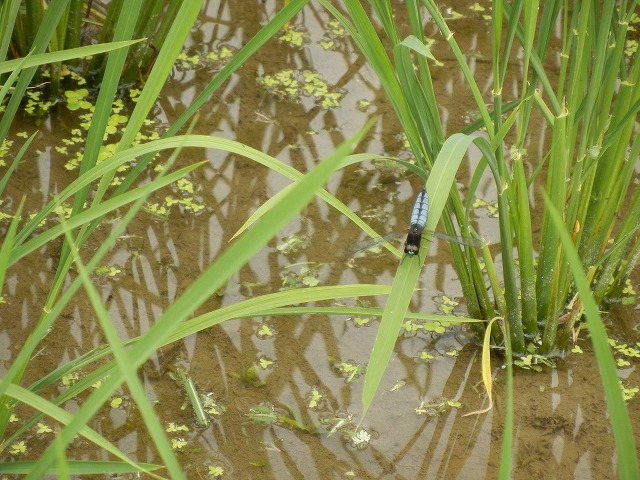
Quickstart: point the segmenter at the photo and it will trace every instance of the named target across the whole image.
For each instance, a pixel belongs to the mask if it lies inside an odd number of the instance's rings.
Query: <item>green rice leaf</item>
[[[290,190],[289,195],[273,206],[272,210],[263,216],[250,231],[222,253],[215,262],[206,269],[164,313],[126,354],[130,369],[136,369],[160,346],[164,344],[184,320],[189,316],[214,292],[218,289],[298,212],[304,207],[333,172],[354,145],[360,141],[367,129],[363,129],[351,139],[341,145],[330,155],[320,163]],[[67,444],[71,442],[77,431],[85,425],[116,388],[123,382],[124,374],[120,371],[115,371],[104,380],[100,389],[95,390],[76,413],[73,419],[58,435],[58,440]],[[50,466],[54,460],[54,452],[50,447],[39,460],[37,466],[31,473],[30,478],[39,478]]]
[[[416,37],[414,35],[410,35],[402,41],[401,44],[402,45],[429,59],[435,60],[435,57],[431,53],[428,47]]]
[[[366,372],[362,396],[363,408],[363,418],[366,413],[374,397],[386,368],[389,362],[423,264],[426,259],[426,252],[429,244],[428,239],[423,238],[422,245],[422,254],[413,258],[405,256],[400,263],[384,311]],[[426,227],[427,230],[434,230],[443,211],[458,168],[462,159],[475,137],[463,134],[455,134],[446,140],[434,164],[426,185],[429,196],[430,204]]]
[[[608,407],[602,414],[608,413],[612,428],[616,446],[616,453],[619,478],[630,479],[639,479],[637,451],[628,411],[623,398],[619,383],[616,365],[598,307],[594,300],[579,257],[570,235],[564,227],[562,217],[545,192],[544,198],[545,205],[548,210],[550,220],[558,234],[573,276],[583,307],[604,390],[606,402]]]
[[[103,44],[91,45],[59,51],[30,55],[26,57],[8,61],[0,62],[0,74],[13,72],[17,69],[25,69],[31,67],[58,62],[62,62],[73,59],[82,58],[124,48],[142,41],[143,40],[130,40],[128,41],[122,41]]]

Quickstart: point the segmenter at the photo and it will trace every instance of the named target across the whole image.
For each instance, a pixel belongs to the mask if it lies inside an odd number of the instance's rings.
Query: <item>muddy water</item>
[[[467,479],[496,478],[502,437],[504,375],[498,358],[494,359],[495,405],[487,414],[463,416],[488,404],[481,385],[479,350],[464,330],[442,334],[406,334],[400,338],[377,397],[361,425],[372,438],[362,445],[346,434],[360,421],[362,378],[358,367],[367,363],[378,322],[318,315],[303,317],[275,317],[234,320],[191,337],[164,350],[140,372],[163,425],[188,426],[168,433],[171,439],[186,441],[177,454],[189,478],[207,478],[209,466],[221,466],[232,479]],[[380,117],[359,151],[407,157],[391,107],[372,74],[350,42],[338,34],[326,35],[329,16],[314,3],[292,23],[308,35],[301,49],[274,40],[239,71],[217,97],[202,109],[197,132],[239,140],[305,171],[361,127],[372,114]],[[122,272],[97,279],[112,318],[125,338],[140,335],[219,253],[251,213],[288,183],[283,178],[247,160],[219,152],[186,151],[180,161],[187,163],[207,158],[210,164],[188,177],[196,187],[196,200],[206,208],[197,213],[174,207],[166,218],[144,213],[105,262]],[[613,443],[587,334],[578,341],[586,353],[568,356],[554,369],[516,372],[515,479],[616,478]],[[273,291],[304,278],[303,266],[311,267],[319,285],[390,282],[399,260],[385,252],[346,263],[348,246],[362,237],[342,216],[316,200],[200,310],[199,314]],[[335,175],[327,188],[381,232],[404,226],[419,183],[418,179],[368,164]],[[10,362],[39,314],[51,281],[59,245],[52,244],[10,271],[7,304],[3,306],[2,363]],[[275,11],[275,1],[209,2],[187,52],[202,58],[223,46],[238,50]],[[37,158],[20,168],[18,183],[11,185],[14,202],[22,192],[31,192],[29,208],[36,209],[74,177],[62,167],[66,159],[53,148],[75,127],[73,117],[61,111],[41,126]],[[105,342],[85,299],[78,299],[57,323],[26,375],[31,380]],[[343,93],[340,107],[326,111],[308,96],[293,104],[265,91],[256,82],[256,77],[286,69],[317,70],[332,89]],[[124,390],[122,407],[105,406],[92,426],[139,461],[158,462],[135,409]],[[411,308],[423,312],[443,311],[447,297],[463,303],[445,243],[435,242]],[[435,71],[440,108],[450,134],[463,126],[473,106],[445,45],[433,51],[444,65]],[[211,63],[177,67],[158,105],[158,119],[169,122],[184,109],[217,69]],[[456,2],[456,9],[470,18],[452,21],[458,43],[468,53],[477,79],[489,79],[488,46],[482,13],[474,13],[466,2]],[[181,386],[172,378],[170,364],[185,365],[198,390],[217,402],[210,427],[197,428]],[[330,435],[309,432],[284,423],[261,424],[251,420],[250,413],[261,407],[321,430],[336,430]],[[480,234],[496,242],[496,225],[486,209],[476,211]],[[633,309],[619,309],[629,328],[617,333],[630,343],[639,341]],[[73,446],[74,458],[98,459],[106,456],[79,439]],[[46,446],[48,439],[34,434],[27,439],[32,459]],[[627,386],[640,383],[634,363],[619,371]],[[276,247],[293,234],[304,240],[296,250],[282,252]],[[478,192],[486,202],[495,200],[488,182]],[[631,418],[640,418],[636,399],[630,402]],[[335,40],[335,49],[325,51],[320,42]],[[458,179],[463,189],[469,178],[463,171]],[[368,305],[383,305],[383,299],[370,298]],[[18,129],[31,132],[36,128],[26,123]],[[337,366],[347,363],[354,371],[341,371]],[[100,242],[100,231],[89,248]],[[488,91],[491,81],[479,82]],[[532,148],[540,142],[532,135]]]

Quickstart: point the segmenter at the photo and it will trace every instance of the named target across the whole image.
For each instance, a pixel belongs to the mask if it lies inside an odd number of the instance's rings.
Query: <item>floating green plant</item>
[[[27,447],[26,446],[25,441],[20,441],[13,444],[9,447],[9,454],[13,456],[21,455],[27,451]]]
[[[38,422],[36,426],[37,426],[36,434],[41,435],[47,433],[54,433],[54,431],[51,427],[44,423],[40,422]]]
[[[352,430],[348,429],[342,431],[343,436],[351,445],[353,447],[360,450],[365,449],[369,444],[372,438],[372,436],[369,432],[362,428]]]
[[[314,386],[306,396],[306,400],[308,408],[312,409],[317,409],[320,405],[324,398],[324,395],[320,393],[319,389]]]
[[[171,448],[175,450],[181,450],[188,445],[188,441],[186,439],[182,438],[172,438],[171,441]]]
[[[415,410],[416,414],[421,415],[426,415],[431,417],[435,417],[440,415],[445,412],[451,409],[457,409],[462,407],[462,402],[446,399],[439,399],[438,401],[432,402],[421,402],[419,406]]]
[[[298,420],[294,416],[290,411],[286,412],[275,408],[274,405],[266,404],[251,407],[247,416],[253,421],[260,424],[277,424],[281,423],[302,431],[309,433],[317,433],[317,429],[314,425],[309,426]]]
[[[56,152],[65,158],[65,168],[70,171],[78,170],[83,160],[84,151],[82,146],[92,122],[95,108],[93,103],[88,100],[88,90],[82,88],[73,90],[65,90],[66,99],[65,106],[70,112],[80,109],[87,112],[77,115],[80,120],[79,127],[71,130],[71,136],[61,138],[62,145],[55,147]],[[98,156],[98,164],[112,157],[116,150],[119,137],[123,133],[129,119],[125,112],[126,108],[122,98],[116,98],[112,103],[111,112],[106,123],[105,132]],[[157,120],[150,119],[144,122],[145,131],[139,131],[133,143],[138,144],[159,138]],[[117,173],[124,174],[130,169],[130,165],[120,165]],[[133,88],[129,93],[131,99],[135,101],[140,92]],[[110,182],[114,186],[119,185],[122,177],[118,175]]]
[[[275,362],[272,360],[268,358],[263,356],[258,359],[258,365],[264,370],[265,370],[273,366]]]
[[[97,275],[105,277],[114,277],[123,271],[120,268],[112,265],[109,266],[105,266],[97,267],[94,271]]]
[[[636,298],[637,292],[633,287],[630,279],[626,279],[622,291],[622,295],[621,300],[622,304],[627,305],[632,305],[636,303]]]
[[[366,366],[353,361],[343,361],[337,360],[332,362],[332,366],[340,375],[344,377],[346,382],[348,383],[359,377],[361,375],[366,371]]]
[[[228,373],[231,377],[241,381],[244,385],[252,387],[262,387],[266,385],[265,381],[261,380],[260,375],[258,368],[254,365],[252,365],[243,372],[242,373],[232,372]]]
[[[202,407],[207,414],[211,416],[219,416],[223,414],[226,409],[223,404],[222,404],[214,398],[212,393],[201,395]]]
[[[371,106],[372,105],[371,101],[363,99],[356,101],[356,107],[359,111],[363,112],[367,112]]]
[[[264,75],[257,77],[256,81],[267,91],[272,94],[281,99],[293,102],[298,102],[304,96],[308,96],[313,97],[320,106],[325,109],[331,109],[339,106],[343,93],[339,91],[333,91],[327,83],[321,79],[319,72],[305,70],[301,71],[290,69],[285,69],[270,75]]]
[[[439,300],[440,300],[438,308],[441,312],[448,315],[453,313],[455,309],[459,304],[459,302],[451,298],[446,295],[442,295]]]
[[[307,246],[308,240],[305,236],[301,236],[296,234],[292,234],[282,239],[282,241],[275,248],[280,252],[286,254],[293,253]]]
[[[553,359],[545,355],[541,355],[533,353],[529,353],[518,358],[514,360],[514,365],[524,369],[529,369],[534,370],[540,372],[543,370],[543,365],[552,368],[556,368],[556,361]]]
[[[402,328],[405,332],[410,333],[414,333],[420,329],[421,329],[421,326],[411,320],[407,320],[402,324]]]
[[[277,37],[280,41],[288,44],[293,47],[298,48],[302,47],[308,40],[308,33],[300,28],[299,30],[289,27],[284,32],[284,33]]]
[[[210,52],[206,55],[206,59],[218,64],[227,61],[231,59],[235,53],[235,50],[232,48],[224,45]]]
[[[182,51],[176,60],[176,66],[183,70],[191,70],[198,66],[200,62],[200,57],[198,54],[190,55],[185,51]]]
[[[169,423],[165,430],[168,433],[184,432],[188,432],[190,431],[188,427],[186,425],[182,424],[177,424],[173,422],[169,422]]]
[[[327,40],[325,41],[320,41],[319,44],[321,45],[323,49],[328,50],[332,49],[334,47],[335,43],[335,41],[333,40]]]
[[[90,95],[88,89],[84,88],[82,89],[72,90],[68,90],[64,92],[66,97],[66,108],[71,111],[74,111],[80,109],[88,109],[92,108],[93,104],[85,99]]]
[[[282,289],[287,289],[307,287],[314,287],[320,284],[319,277],[320,274],[319,269],[325,264],[314,262],[307,262],[303,263],[295,264],[285,266],[286,271],[281,272],[282,285]],[[293,271],[292,269],[299,267],[299,272]]]
[[[356,328],[370,326],[372,321],[375,317],[367,316],[354,316],[349,318],[349,319],[353,323]]]
[[[430,362],[435,359],[435,357],[432,353],[422,350],[418,355],[418,359],[424,362]]]
[[[276,332],[268,325],[268,324],[264,323],[259,326],[259,327],[256,333],[257,336],[261,339],[265,339],[274,336]]]
[[[346,35],[346,31],[343,25],[335,19],[330,19],[324,23],[324,38],[317,43],[325,50],[336,50],[340,47],[344,47]]]
[[[35,90],[31,90],[26,93],[26,98],[27,100],[24,107],[24,111],[28,114],[34,116],[40,116],[48,112],[53,106],[55,102],[48,100],[42,100],[43,92]]]
[[[346,32],[343,26],[338,20],[334,19],[330,19],[325,22],[325,28],[333,35],[339,37],[344,36]]]
[[[211,466],[208,466],[208,470],[207,475],[211,478],[220,478],[224,476],[225,475],[225,471],[223,467],[215,465]]]
[[[640,388],[636,386],[632,387],[627,387],[621,379],[620,381],[620,385],[623,395],[624,400],[627,402],[633,399],[640,390]]]

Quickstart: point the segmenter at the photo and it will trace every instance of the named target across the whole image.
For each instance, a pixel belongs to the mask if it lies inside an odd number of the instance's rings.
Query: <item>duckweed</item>
[[[261,86],[269,93],[280,99],[294,103],[299,102],[303,96],[309,96],[315,99],[316,103],[325,109],[331,109],[339,106],[344,92],[332,90],[328,84],[321,78],[319,73],[314,71],[300,71],[292,69],[285,69],[270,75],[264,75],[257,77],[256,81]]]

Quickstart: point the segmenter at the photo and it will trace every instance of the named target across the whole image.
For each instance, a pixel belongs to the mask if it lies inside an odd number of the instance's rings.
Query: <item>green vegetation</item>
[[[476,235],[469,215],[475,191],[486,170],[496,184],[501,265],[498,269],[488,248],[483,248],[481,259],[475,250],[452,244],[455,264],[471,318],[504,318],[504,330],[494,327],[491,333],[496,343],[505,343],[517,358],[531,352],[543,356],[562,354],[586,312],[595,350],[606,338],[594,308],[607,296],[619,296],[639,254],[640,244],[634,235],[640,223],[640,190],[630,188],[640,148],[635,123],[640,106],[640,60],[629,52],[631,22],[637,23],[636,2],[582,2],[494,1],[489,26],[492,37],[492,90],[484,95],[441,11],[433,0],[408,0],[403,11],[393,10],[389,1],[371,0],[368,4],[386,35],[384,44],[370,15],[357,0],[345,0],[348,17],[326,0],[320,2],[339,20],[366,58],[387,93],[416,160],[404,166],[424,178],[433,204],[426,228],[432,228],[439,220],[448,234]],[[477,120],[464,130],[446,138],[433,85],[430,62],[433,58],[424,31],[427,12],[451,50],[475,103]],[[366,412],[392,351],[420,271],[419,261],[403,261],[398,269],[367,371],[363,400]],[[465,199],[450,183],[461,157],[473,142],[480,150],[483,158],[475,171]],[[540,160],[527,154],[528,131],[535,116],[542,117],[552,133],[547,149]],[[611,390],[614,364],[611,355],[597,354],[611,412],[621,406],[621,389]],[[619,450],[633,443],[627,415],[612,420]],[[530,204],[533,198],[540,202],[542,189],[547,193],[540,236],[534,235]],[[629,450],[617,452],[621,472],[637,476],[637,459]],[[515,97],[507,98],[506,82],[516,76],[521,80]],[[524,51],[517,73],[508,67],[520,47]],[[556,26],[561,25],[560,47],[551,46]],[[579,264],[572,258],[571,244],[579,254]],[[559,240],[572,231],[570,245]],[[558,68],[552,68],[557,50],[560,54]],[[400,26],[395,20],[401,15],[408,20]],[[527,175],[525,161],[535,168]],[[559,75],[552,82],[550,68]],[[451,19],[460,16],[455,12],[447,12]],[[446,199],[446,214],[439,218]]]
[[[537,1],[494,2],[491,18],[493,82],[490,99],[483,95],[444,17],[432,0],[404,1],[410,31],[401,34],[388,1],[369,2],[387,37],[384,44],[368,13],[357,0],[345,0],[348,17],[326,0],[319,0],[337,19],[328,38],[339,42],[346,31],[362,51],[390,98],[416,162],[397,162],[424,180],[431,199],[427,230],[440,223],[451,234],[459,232],[479,239],[470,216],[476,190],[484,174],[495,180],[501,261],[499,269],[489,245],[476,249],[452,244],[455,263],[471,318],[407,313],[426,255],[401,260],[393,286],[365,285],[318,286],[317,264],[289,265],[281,291],[252,298],[192,318],[192,314],[316,195],[372,236],[376,234],[361,218],[321,187],[335,170],[374,158],[370,154],[349,155],[370,124],[305,174],[259,151],[226,139],[179,132],[227,79],[309,1],[292,0],[226,64],[161,138],[143,136],[145,122],[172,67],[194,63],[180,49],[200,9],[201,1],[170,2],[170,22],[152,22],[140,15],[156,12],[144,0],[113,1],[101,43],[85,47],[64,35],[64,17],[75,25],[68,34],[78,34],[82,3],[53,0],[43,12],[36,2],[4,1],[0,6],[0,75],[5,75],[0,93],[3,114],[0,123],[1,152],[8,149],[4,139],[21,106],[29,108],[28,88],[35,80],[40,64],[61,72],[60,63],[92,56],[101,86],[92,109],[82,88],[66,92],[68,106],[86,113],[87,130],[78,159],[67,166],[78,177],[38,212],[24,212],[24,198],[16,208],[0,248],[0,285],[5,285],[6,272],[21,259],[59,238],[64,241],[54,280],[32,332],[0,382],[0,450],[21,453],[25,447],[20,437],[30,429],[46,430],[45,416],[57,423],[58,434],[38,460],[0,465],[0,473],[27,473],[29,478],[108,472],[144,472],[157,479],[160,466],[137,463],[88,426],[105,401],[118,409],[123,385],[138,409],[170,478],[184,478],[175,451],[185,448],[184,425],[161,426],[135,372],[157,349],[230,319],[279,315],[330,314],[352,315],[354,324],[364,325],[375,315],[383,318],[368,366],[336,359],[332,365],[348,382],[365,373],[364,413],[372,402],[400,331],[443,331],[448,325],[464,322],[488,328],[482,366],[487,390],[491,387],[489,344],[503,346],[507,363],[507,409],[501,473],[505,479],[510,473],[512,422],[511,359],[535,355],[544,360],[566,350],[584,314],[600,368],[616,440],[620,477],[638,478],[635,448],[612,353],[596,307],[605,297],[622,293],[640,250],[634,234],[640,222],[640,193],[629,193],[640,142],[633,127],[640,104],[640,60],[628,54],[627,36],[637,2],[580,2],[569,11],[561,1],[546,1],[539,12]],[[195,212],[201,206],[191,201],[193,187],[184,177],[200,165],[172,167],[183,147],[211,148],[241,155],[287,177],[292,183],[257,210],[214,261],[141,336],[125,341],[119,338],[90,274],[118,275],[117,269],[104,264],[107,252],[142,209],[162,217],[174,203]],[[31,385],[23,386],[23,372],[50,328],[81,288],[85,291],[108,343],[48,372]],[[476,103],[478,120],[464,130],[445,137],[432,83],[430,43],[423,33],[427,11],[448,43]],[[342,94],[331,90],[317,72],[285,70],[257,80],[266,90],[284,98],[313,97],[321,108],[335,108]],[[111,149],[103,141],[119,124],[116,93],[121,81],[135,79],[150,59],[139,25],[154,24],[160,47],[132,113]],[[263,404],[247,414],[256,422],[281,424],[307,433],[341,432],[355,448],[368,444],[371,434],[352,425],[350,416],[330,418],[322,429]],[[183,368],[175,370],[201,426],[225,408],[201,393]],[[77,434],[119,459],[112,462],[80,462],[67,459],[64,451]],[[538,161],[526,154],[527,129],[538,114],[553,132],[544,158]],[[465,199],[453,187],[458,167],[472,144],[483,154]],[[77,252],[91,240],[100,222],[119,209],[126,212],[87,261]],[[519,46],[523,51],[519,97],[503,98],[510,61]],[[385,309],[319,305],[328,300],[388,294]],[[546,69],[553,30],[562,25],[558,79],[552,82]],[[0,194],[31,150],[34,135],[23,143],[0,181]],[[541,202],[540,190],[547,191],[541,235],[533,235],[530,204],[532,197]],[[7,429],[18,402],[37,411],[9,435]],[[230,375],[250,387],[264,386],[257,365]],[[452,399],[422,404],[419,412],[435,415],[460,406]],[[180,192],[162,204],[147,203],[150,194],[171,184]],[[67,389],[51,401],[40,395],[45,388],[64,381]],[[73,416],[60,406],[79,395],[87,397]],[[24,51],[11,61],[8,56],[12,30]],[[291,237],[283,240],[280,251],[293,251],[307,240]],[[291,31],[277,38],[301,46],[305,36]],[[320,391],[310,392],[309,409],[323,400]],[[256,335],[269,338],[274,332],[265,322]],[[224,467],[210,466],[210,477],[223,475]],[[137,186],[143,172],[153,180]],[[267,368],[272,360],[260,358],[260,368]],[[525,160],[536,168],[526,175]]]
[[[126,64],[127,46],[134,44],[135,27],[142,2],[127,2],[126,14],[117,16],[114,38],[121,42],[43,54],[57,30],[57,20],[65,13],[65,2],[53,0],[45,11],[28,56],[0,64],[0,72],[11,72],[0,92],[0,104],[8,97],[0,125],[0,139],[3,143],[36,72],[37,65],[91,55],[111,50],[85,142],[77,178],[38,212],[25,219],[21,204],[16,210],[0,249],[0,283],[4,284],[6,270],[23,257],[63,235],[65,239],[55,279],[32,333],[0,383],[0,436],[3,450],[23,451],[25,445],[16,439],[46,416],[62,425],[54,440],[38,461],[16,462],[0,466],[2,472],[28,472],[27,478],[40,478],[47,473],[59,475],[130,471],[150,472],[159,466],[136,463],[87,425],[106,400],[112,399],[112,405],[119,406],[116,391],[125,382],[171,478],[184,478],[173,449],[177,440],[170,442],[155,413],[134,370],[181,327],[188,326],[182,322],[305,205],[352,147],[352,141],[344,145],[307,175],[298,175],[282,202],[275,206],[248,232],[214,262],[209,268],[142,337],[123,345],[88,274],[97,268],[109,249],[141,209],[149,194],[182,178],[198,164],[175,170],[170,168],[181,148],[194,146],[235,151],[279,170],[277,160],[233,142],[218,138],[176,133],[234,70],[304,5],[306,1],[294,1],[286,8],[220,72],[191,107],[162,138],[139,144],[134,142],[159,94],[161,88],[179,56],[184,41],[200,9],[200,1],[184,1],[172,18],[171,27],[116,148],[105,158],[100,158],[102,142],[108,129],[117,88]],[[28,387],[20,387],[21,379],[32,355],[65,306],[82,286],[86,291],[109,345],[60,367]],[[78,433],[117,458],[120,462],[79,462],[67,460],[62,452]],[[125,205],[130,208],[86,264],[79,258],[78,251],[89,239],[102,218]],[[1,58],[6,59],[12,26],[20,14],[18,2],[4,2],[0,8],[2,23]],[[144,171],[157,152],[168,149],[174,150],[151,182],[134,188],[136,178]],[[12,436],[5,433],[17,402],[25,403],[39,413],[25,420]],[[65,392],[51,402],[37,395],[42,389],[66,378],[76,378]],[[34,136],[24,143],[2,179],[0,187],[4,190],[17,166],[25,158]],[[93,389],[74,416],[57,406],[89,389]],[[79,377],[76,372],[107,355],[112,355],[109,363],[97,367],[88,375]],[[111,183],[121,166],[137,160],[115,187]],[[56,212],[69,200],[74,205],[60,218]],[[70,285],[63,284],[73,267],[76,272]],[[193,404],[202,409],[195,392],[190,386]],[[53,226],[46,225],[51,216],[60,222]],[[334,291],[323,293],[332,297],[340,296]],[[289,299],[283,298],[279,303],[289,305]],[[183,335],[193,333],[188,327]]]
[[[16,58],[25,57],[30,53],[57,52],[78,48],[95,40],[102,44],[119,40],[124,31],[117,24],[123,16],[129,16],[136,22],[131,25],[132,31],[128,32],[129,38],[143,39],[129,50],[127,61],[121,72],[121,83],[132,83],[146,79],[159,51],[168,37],[171,26],[183,3],[179,0],[160,2],[149,0],[130,2],[119,0],[103,3],[98,1],[88,2],[84,0],[54,0],[48,4],[38,0],[27,0],[22,2],[16,1],[4,2],[2,24],[4,35],[12,37],[8,52]],[[90,58],[79,73],[98,79],[103,76],[106,66],[106,56],[91,57],[89,52],[69,59],[63,64],[54,60],[47,61],[45,69],[37,73],[37,79],[51,84],[51,91],[56,95],[60,94],[62,80],[73,73],[67,67],[77,70],[82,60]],[[43,33],[42,26],[49,24],[54,28],[45,40],[39,36]]]

